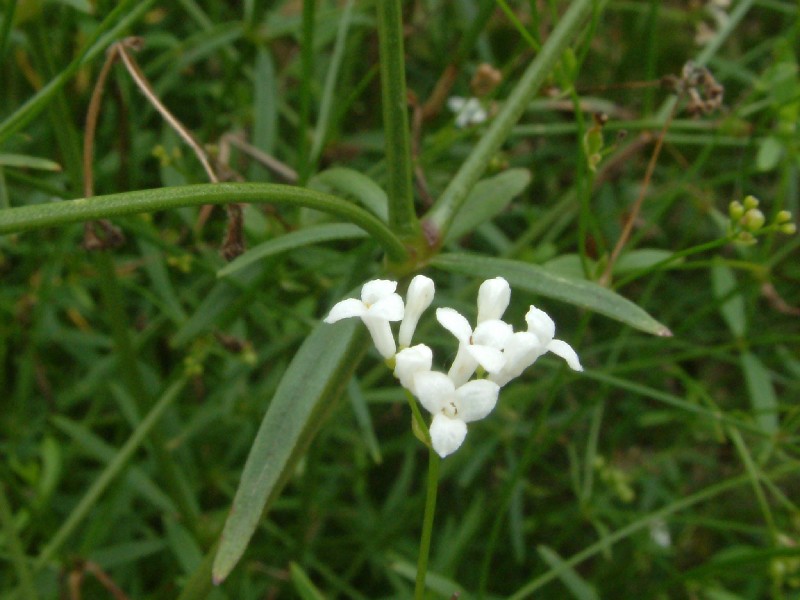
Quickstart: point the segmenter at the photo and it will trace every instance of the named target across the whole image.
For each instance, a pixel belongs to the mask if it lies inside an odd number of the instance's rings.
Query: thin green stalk
[[[344,56],[344,52],[353,12],[354,0],[347,0],[341,16],[333,51],[326,75],[317,121],[315,126],[309,160],[312,170],[315,168],[329,132],[333,105],[336,98],[335,93]]]
[[[0,64],[4,60],[8,45],[8,42],[14,19],[18,2],[15,0],[6,0],[5,12],[2,25],[2,29],[0,29]]]
[[[728,427],[727,432],[735,446],[745,469],[750,479],[754,494],[764,519],[765,524],[770,532],[772,544],[777,542],[779,532],[774,519],[770,506],[760,482],[763,476],[761,471],[756,465],[748,448],[743,439],[739,430],[734,427]]]
[[[140,369],[133,343],[127,326],[128,320],[124,310],[123,296],[111,254],[102,250],[96,254],[96,263],[100,280],[104,308],[111,328],[118,373],[137,404],[141,415],[153,402],[143,383],[144,379]],[[181,513],[181,518],[195,532],[200,511],[196,500],[185,485],[180,485],[184,480],[172,456],[166,448],[166,439],[160,428],[156,427],[150,435],[154,457],[163,473],[163,480]]]
[[[384,125],[386,161],[388,169],[389,221],[390,228],[403,239],[418,236],[420,229],[414,206],[410,136],[408,120],[404,57],[402,11],[402,4],[400,0],[382,0],[377,2],[383,118]]]
[[[41,553],[37,558],[34,565],[37,570],[45,566],[63,544],[87,516],[101,496],[116,477],[120,475],[144,440],[165,412],[178,397],[186,382],[186,378],[181,378],[169,387],[131,435],[127,441],[81,499]]]
[[[676,513],[713,498],[719,495],[751,482],[751,474],[743,474],[706,488],[669,505],[661,509],[648,514],[624,527],[613,532],[564,561],[559,568],[552,569],[531,581],[509,597],[509,600],[521,600],[532,596],[534,592],[558,577],[566,570],[579,564],[597,554],[606,550],[612,545],[640,530],[647,528],[654,520],[666,518]],[[783,466],[768,474],[768,478],[777,478],[795,472],[797,468],[795,464],[791,463]]]
[[[434,517],[437,497],[439,473],[439,467],[441,460],[433,449],[429,449],[429,461],[427,483],[426,502],[421,535],[415,587],[415,600],[423,600],[425,591],[425,581],[427,572]]]
[[[383,247],[391,260],[404,261],[408,255],[404,245],[387,226],[369,212],[335,196],[307,189],[279,184],[255,183],[220,183],[216,184],[202,184],[135,191],[52,203],[23,206],[0,211],[0,235],[44,228],[79,222],[147,212],[152,212],[188,206],[200,206],[208,204],[221,205],[232,203],[262,203],[285,204],[308,207],[336,215],[364,229]]]
[[[497,151],[509,136],[513,128],[521,117],[527,105],[544,82],[563,53],[582,25],[585,17],[590,13],[595,0],[575,0],[571,5],[526,71],[480,140],[443,193],[435,203],[424,219],[431,225],[426,230],[434,232],[439,240],[443,239],[453,220],[474,185],[479,179]]]
[[[120,35],[126,30],[154,4],[155,0],[122,0],[95,29],[89,37],[82,52],[62,71],[23,105],[0,124],[0,144],[29,123],[46,107],[55,93],[59,90],[75,75],[82,65],[92,60],[104,52],[112,39]],[[131,11],[126,15],[122,16],[126,11]]]
[[[197,566],[195,570],[188,578],[177,600],[201,600],[206,598],[213,590],[214,586],[212,578],[212,567],[219,545],[217,540],[207,552],[201,563]]]
[[[18,535],[13,513],[5,491],[5,487],[0,481],[0,521],[5,539],[5,545],[14,567],[24,597],[29,600],[38,600],[38,595],[28,565],[28,561]]]
[[[310,172],[311,161],[308,136],[310,119],[311,95],[311,83],[314,73],[314,28],[316,0],[303,0],[302,20],[301,69],[300,101],[298,131],[298,160],[297,167],[299,178],[299,182],[302,186],[307,182]]]

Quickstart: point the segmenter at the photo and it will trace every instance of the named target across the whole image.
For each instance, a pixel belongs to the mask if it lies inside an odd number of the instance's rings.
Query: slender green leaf
[[[325,596],[320,591],[314,584],[302,568],[296,563],[292,562],[290,565],[290,576],[296,592],[304,600],[324,600]]]
[[[243,307],[250,303],[252,298],[258,291],[257,281],[264,276],[264,269],[257,265],[246,270],[241,271],[228,279],[218,281],[205,296],[193,314],[180,327],[171,340],[171,344],[175,347],[180,347],[201,333],[207,331],[213,326],[217,325],[229,315],[240,314]]]
[[[353,239],[366,237],[365,231],[351,224],[341,224],[337,223],[314,226],[286,234],[278,238],[266,241],[252,248],[218,271],[217,277],[226,277],[256,262],[283,252],[293,249],[332,240]]]
[[[270,53],[262,47],[257,51],[254,72],[254,89],[253,128],[252,137],[254,146],[266,153],[272,155],[274,151],[278,128],[278,83],[276,77],[274,62]],[[267,180],[269,173],[266,168],[255,163],[250,170],[250,180],[259,181]]]
[[[579,600],[598,600],[599,597],[595,589],[570,566],[552,549],[544,545],[537,546],[537,551],[541,557],[557,575],[568,589],[573,597]]]
[[[478,182],[468,196],[464,204],[459,210],[454,219],[445,239],[445,243],[452,241],[470,232],[483,223],[491,220],[499,213],[530,183],[531,177],[530,173],[527,169],[515,168]]]
[[[386,192],[376,183],[372,179],[358,171],[343,167],[334,167],[317,174],[309,183],[310,187],[317,189],[320,185],[328,187],[320,191],[331,190],[341,196],[354,198],[384,222],[388,221],[388,198]]]
[[[511,285],[529,292],[558,300],[594,311],[648,333],[661,336],[671,336],[669,329],[657,321],[641,308],[613,291],[586,280],[570,279],[557,275],[540,266],[512,260],[461,254],[442,254],[431,261],[432,266],[447,271],[461,273],[486,278],[501,276],[505,277]]]
[[[331,325],[320,323],[302,345],[286,372],[264,417],[247,459],[228,519],[223,530],[212,571],[215,583],[224,580],[240,559],[257,527],[260,519],[289,477],[295,464],[308,445],[324,419],[332,410],[351,376],[363,348],[363,328],[358,321],[352,319]]]
[[[61,165],[51,160],[32,156],[16,154],[6,154],[0,154],[0,167],[9,167],[26,168],[49,171],[62,171]]]
[[[747,328],[744,297],[740,293],[736,292],[737,286],[735,275],[732,269],[721,261],[716,261],[711,270],[712,285],[716,298],[721,301],[720,312],[732,334],[739,338],[744,337]]]
[[[741,356],[741,361],[743,372],[746,382],[752,408],[757,422],[764,431],[774,435],[778,430],[778,400],[767,369],[755,355],[749,352],[744,352]]]
[[[648,269],[656,265],[669,259],[673,256],[673,252],[667,250],[652,248],[639,248],[623,253],[615,264],[613,270],[614,274],[620,275],[632,272]],[[676,265],[685,262],[682,258],[671,261],[671,265]]]
[[[111,483],[127,466],[134,454],[165,412],[177,398],[182,390],[186,380],[182,377],[164,391],[162,395],[100,475],[93,483],[38,556],[35,563],[37,569],[45,566],[63,544],[87,516]]]
[[[339,24],[332,56],[327,68],[327,72],[319,107],[318,119],[314,130],[310,155],[311,166],[316,165],[329,132],[334,103],[336,99],[335,93],[344,56],[347,37],[352,18],[354,0],[347,0],[345,4]]]
[[[454,594],[463,594],[464,590],[461,586],[451,579],[429,570],[425,578],[425,587],[445,598],[452,598]],[[407,579],[412,581],[416,578],[417,566],[403,559],[398,558],[390,564],[391,569]]]

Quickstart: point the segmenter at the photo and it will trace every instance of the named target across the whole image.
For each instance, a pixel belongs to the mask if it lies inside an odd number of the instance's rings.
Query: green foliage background
[[[493,161],[469,208],[497,202],[494,219],[460,216],[446,251],[512,259],[580,280],[598,280],[641,188],[654,141],[676,101],[655,82],[699,58],[726,89],[723,108],[692,118],[679,100],[630,241],[615,267],[611,287],[670,328],[673,338],[654,337],[575,305],[535,295],[529,287],[515,285],[508,317],[517,325],[532,302],[550,312],[588,371],[577,376],[547,356],[503,392],[496,412],[472,428],[463,449],[443,462],[428,584],[431,597],[644,598],[799,598],[800,513],[796,504],[800,381],[800,266],[797,238],[765,233],[753,247],[725,242],[728,202],[753,193],[769,221],[782,209],[798,215],[800,82],[797,65],[800,10],[795,2],[734,0],[720,24],[701,2],[602,1]],[[313,423],[320,431],[290,471],[241,562],[224,583],[210,592],[210,563],[257,429],[294,354],[332,303],[384,272],[379,247],[358,229],[305,207],[253,205],[244,208],[247,245],[260,250],[226,266],[218,250],[227,225],[221,208],[200,228],[196,206],[114,219],[128,240],[112,252],[87,252],[81,246],[81,224],[0,236],[0,426],[0,587],[4,598],[109,597],[114,585],[129,598],[410,597],[424,502],[425,450],[413,436],[402,390],[370,349],[329,403]],[[161,100],[209,147],[232,132],[296,170],[309,187],[378,207],[388,181],[374,2],[355,2],[339,54],[334,50],[347,3],[321,0],[305,3],[4,1],[0,23],[0,210],[82,197],[81,141],[89,97],[107,45],[124,35],[141,35],[146,45],[136,57]],[[504,101],[569,2],[405,1],[406,88],[422,104],[452,61],[455,76],[451,94],[470,96],[469,82],[479,63],[491,63],[504,77],[486,104]],[[100,194],[207,182],[201,167],[117,65],[109,82],[95,140],[95,191]],[[419,214],[442,192],[488,126],[457,129],[446,107],[424,123],[416,163],[429,192],[416,194]],[[438,284],[435,306],[452,306],[472,317],[482,263],[467,259],[461,268],[425,267]],[[596,111],[607,114],[602,161],[591,171],[581,143]],[[227,166],[249,182],[281,182],[274,172],[235,149]],[[455,353],[450,338],[427,313],[416,335],[444,358]],[[701,22],[717,31],[705,47],[694,40]],[[339,77],[327,88],[326,74],[335,67]]]

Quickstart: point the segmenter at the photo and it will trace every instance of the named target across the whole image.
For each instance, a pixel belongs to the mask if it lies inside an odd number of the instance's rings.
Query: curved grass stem
[[[136,191],[65,201],[56,203],[31,205],[0,211],[0,235],[62,225],[70,223],[192,206],[238,203],[259,203],[286,204],[311,208],[335,215],[362,228],[382,246],[391,260],[404,261],[408,255],[406,248],[393,232],[375,216],[349,202],[335,196],[307,189],[279,184],[251,183],[220,183],[216,184],[202,184]]]

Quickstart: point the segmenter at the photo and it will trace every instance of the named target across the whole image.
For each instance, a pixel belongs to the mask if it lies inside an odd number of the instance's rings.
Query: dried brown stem
[[[662,149],[666,133],[670,127],[677,110],[673,109],[663,126],[656,140],[655,146],[647,167],[640,191],[630,211],[622,232],[610,256],[603,273],[598,281],[602,285],[608,285],[611,280],[611,274],[614,266],[629,239],[636,221],[638,217],[653,174]]]

